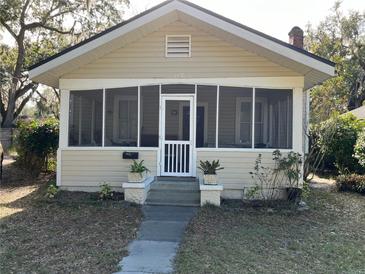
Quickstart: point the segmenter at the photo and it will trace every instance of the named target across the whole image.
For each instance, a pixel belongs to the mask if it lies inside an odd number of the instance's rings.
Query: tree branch
[[[23,87],[17,90],[16,89],[15,95],[15,99],[17,99],[22,96],[26,94],[30,89],[32,89],[38,85],[32,82],[31,82],[29,83]]]
[[[48,26],[44,24],[41,22],[34,22],[26,25],[25,24],[25,29],[29,30],[31,29],[38,28],[42,28],[59,33],[60,34],[70,34],[72,33],[76,23],[75,21],[73,25],[70,29],[71,30],[64,31],[51,26]]]
[[[25,97],[17,108],[17,109],[14,114],[14,121],[17,118],[25,106],[32,97],[34,93],[36,90],[36,88],[33,88],[31,93],[30,93]]]
[[[26,1],[22,9],[20,17],[20,22],[21,26],[24,26],[25,18],[25,14],[31,0],[26,0]]]
[[[14,39],[17,39],[17,35],[16,34],[11,28],[4,20],[0,18],[0,22],[11,35],[12,35]]]
[[[56,96],[59,102],[60,102],[60,93],[58,89],[54,88],[52,88],[54,92],[54,93]]]

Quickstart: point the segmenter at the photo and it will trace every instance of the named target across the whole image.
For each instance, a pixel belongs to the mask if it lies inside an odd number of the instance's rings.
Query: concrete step
[[[199,185],[196,178],[188,178],[162,177],[162,181],[158,176],[157,180],[152,183],[150,190],[147,196],[146,203],[147,205],[180,206],[200,206],[200,194]]]
[[[158,176],[157,178],[156,176],[156,181],[162,182],[163,181],[182,182],[180,181],[187,182],[198,182],[198,179],[195,177],[178,177],[164,176],[162,177]]]
[[[146,203],[148,205],[170,205],[175,206],[173,205],[182,206],[199,206],[200,204],[200,194],[201,193],[193,191],[195,192],[189,191],[191,192],[175,191],[150,191],[147,198]]]
[[[153,190],[153,189],[149,191],[147,198],[148,199],[158,198],[159,199],[161,198],[181,200],[187,200],[185,201],[200,199],[200,192],[196,191],[191,191],[187,190],[183,191],[163,190]]]
[[[157,184],[152,184],[150,189],[155,191],[183,191],[198,192],[199,190],[199,185],[195,184],[188,185],[186,184],[175,184],[173,185],[169,184],[165,184],[155,183]]]

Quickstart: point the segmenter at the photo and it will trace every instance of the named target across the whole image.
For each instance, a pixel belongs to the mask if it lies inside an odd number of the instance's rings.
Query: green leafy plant
[[[321,124],[320,137],[320,142],[319,144],[324,155],[329,158],[333,157],[335,166],[340,174],[345,174],[355,172],[363,172],[364,170],[354,156],[355,155],[354,148],[358,137],[365,125],[364,121],[358,119],[351,113],[343,115],[336,115]]]
[[[348,174],[346,175],[339,175],[336,180],[336,184],[338,188],[339,191],[346,191],[357,192],[365,195],[365,175],[352,174]]]
[[[259,193],[260,189],[258,185],[253,186],[255,187],[246,188],[248,189],[244,192],[246,193],[245,196],[248,199],[255,199],[253,198],[257,197],[258,193]]]
[[[18,132],[15,137],[15,145],[18,155],[17,164],[27,170],[34,177],[38,176],[43,169],[47,170],[49,159],[55,158],[56,152],[58,147],[59,129],[58,121],[53,118],[42,120],[36,120],[29,122],[22,122],[18,123]]]
[[[50,199],[53,199],[59,191],[59,190],[55,183],[53,182],[51,182],[48,187],[46,193],[46,195],[45,196]]]
[[[276,173],[283,173],[287,181],[289,187],[298,187],[301,176],[302,155],[298,153],[291,151],[286,155],[288,156],[283,156],[279,150],[275,150],[273,153],[273,159],[276,163],[276,167],[274,171]]]
[[[365,168],[365,129],[364,129],[359,133],[354,149],[354,156],[358,161],[358,162],[361,166]]]
[[[264,166],[262,163],[262,156],[263,155],[259,154],[255,161],[254,171],[250,173],[252,177],[255,182],[255,191],[261,193],[262,199],[270,201],[273,200],[278,189],[285,186],[294,187],[298,187],[301,176],[301,170],[302,158],[300,154],[293,152],[289,152],[287,156],[283,156],[279,150],[275,150],[272,154],[272,158],[274,163],[273,166]]]
[[[210,163],[207,159],[206,161],[200,161],[200,165],[198,168],[202,171],[204,175],[216,175],[216,172],[219,170],[225,169],[224,168],[220,166],[219,160],[214,160],[211,162]]]
[[[113,197],[113,193],[111,188],[109,184],[105,183],[104,183],[100,185],[100,189],[99,194],[100,199],[104,200],[108,200],[112,198]]]
[[[144,160],[142,160],[138,162],[135,160],[133,160],[133,162],[131,166],[130,167],[130,172],[133,173],[137,173],[141,174],[150,172],[150,171],[144,164]]]

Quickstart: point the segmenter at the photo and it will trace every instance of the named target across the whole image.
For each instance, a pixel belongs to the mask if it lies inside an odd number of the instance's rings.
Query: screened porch
[[[187,135],[192,131],[194,148],[218,149],[224,148],[248,150],[252,149],[292,149],[293,125],[293,89],[273,89],[254,87],[245,87],[181,84],[137,86],[108,89],[86,90],[70,90],[68,133],[68,147],[117,147],[130,149],[137,148],[161,148],[160,137],[163,131],[169,140],[182,140],[187,139]],[[161,112],[161,99],[165,94],[190,95],[193,99],[191,106],[185,100],[169,102],[164,110],[164,121]]]

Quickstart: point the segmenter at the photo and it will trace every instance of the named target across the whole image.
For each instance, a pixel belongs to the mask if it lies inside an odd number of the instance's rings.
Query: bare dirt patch
[[[121,201],[100,201],[95,199],[95,195],[80,192],[76,193],[62,192],[53,200],[49,200],[44,197],[47,182],[55,174],[42,174],[40,178],[35,179],[29,178],[21,171],[11,165],[5,166],[3,182],[0,187],[0,273],[111,273],[117,270],[117,265],[123,256],[127,256],[127,243],[134,238],[142,216],[140,208]]]

